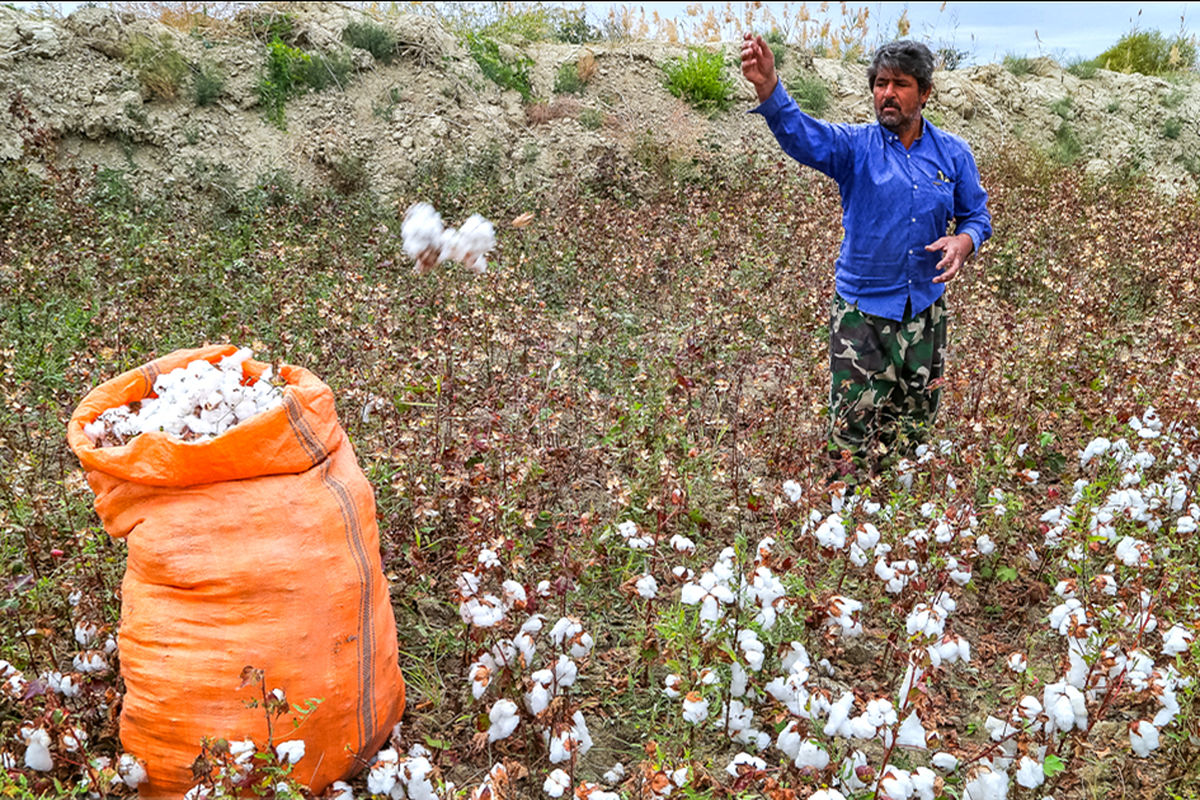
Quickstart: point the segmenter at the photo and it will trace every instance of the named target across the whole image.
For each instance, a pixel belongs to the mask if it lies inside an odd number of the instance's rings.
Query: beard
[[[877,120],[882,127],[894,133],[899,133],[906,121],[901,110],[898,105],[888,104],[877,110]]]

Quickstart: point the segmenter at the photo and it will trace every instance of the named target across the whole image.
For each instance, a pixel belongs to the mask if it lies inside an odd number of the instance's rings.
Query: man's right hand
[[[741,53],[742,72],[745,78],[754,84],[760,103],[768,99],[774,90],[778,80],[776,71],[774,54],[762,37],[745,33]]]

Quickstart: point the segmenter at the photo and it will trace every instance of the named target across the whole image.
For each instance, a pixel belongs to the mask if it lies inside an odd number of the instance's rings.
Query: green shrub
[[[798,73],[785,84],[786,89],[803,111],[815,117],[821,117],[827,110],[830,104],[830,92],[824,81],[817,76],[803,73]]]
[[[722,52],[691,48],[686,58],[672,60],[664,66],[667,76],[666,87],[674,96],[683,98],[694,107],[703,111],[717,111],[725,109],[729,104],[729,95],[733,87],[726,75],[724,58]]]
[[[1146,31],[1134,31],[1122,36],[1115,45],[1097,57],[1096,62],[1107,69],[1128,73],[1135,72],[1148,75],[1159,75],[1187,71],[1196,65],[1197,50],[1195,38],[1178,35],[1169,39],[1156,30]]]
[[[343,32],[343,40],[351,46],[371,53],[375,60],[385,64],[391,63],[397,52],[397,38],[395,34],[383,26],[370,21],[348,23]]]
[[[136,35],[131,39],[126,52],[125,62],[134,73],[151,98],[174,99],[189,69],[188,64],[176,49],[169,35],[164,34],[157,43],[143,35]]]
[[[603,116],[602,112],[594,108],[584,108],[579,113],[578,120],[581,126],[588,130],[596,130],[600,128],[603,122]]]
[[[569,62],[561,65],[557,71],[553,91],[557,94],[580,94],[586,84],[581,80],[577,64]]]
[[[1064,120],[1055,131],[1054,142],[1051,148],[1051,156],[1056,162],[1066,165],[1074,163],[1082,153],[1083,148],[1077,133],[1068,121]]]
[[[1024,56],[1018,56],[1011,54],[1006,54],[1003,59],[1003,66],[1012,74],[1019,77],[1030,74],[1032,70],[1032,59]]]
[[[1050,103],[1050,110],[1065,120],[1071,119],[1072,115],[1073,101],[1068,95]]]
[[[1078,78],[1086,80],[1094,77],[1100,67],[1095,60],[1081,59],[1075,59],[1067,66],[1066,71]]]
[[[505,90],[514,90],[520,93],[524,102],[530,102],[532,95],[530,72],[533,62],[529,57],[519,54],[515,56],[505,56],[502,52],[499,42],[492,38],[479,33],[469,32],[465,36],[468,50],[486,77]]]
[[[207,106],[213,104],[222,93],[224,89],[224,77],[215,66],[209,63],[204,63],[194,70],[192,85],[194,102],[198,106]]]
[[[267,61],[257,87],[259,99],[269,120],[281,128],[285,128],[284,107],[286,101],[308,89],[322,90],[332,84],[341,86],[352,68],[348,58],[312,55],[287,45],[277,38],[268,43]]]
[[[1183,120],[1178,117],[1173,117],[1166,120],[1163,124],[1161,131],[1163,137],[1173,140],[1178,139],[1182,132],[1183,126]]]
[[[785,62],[787,53],[786,48],[786,43],[783,34],[777,29],[773,29],[764,36],[765,42],[769,45],[775,60],[775,65],[777,70],[782,69]]]
[[[1181,105],[1186,95],[1181,88],[1175,87],[1167,94],[1160,99],[1160,104],[1164,107],[1170,109],[1176,109]]]
[[[584,7],[574,9],[551,9],[555,14],[553,37],[555,41],[572,44],[582,44],[600,39],[600,31],[587,21]]]
[[[949,71],[955,70],[961,68],[968,61],[970,54],[968,51],[958,49],[952,46],[944,46],[938,48],[935,52],[935,58],[940,68]]]

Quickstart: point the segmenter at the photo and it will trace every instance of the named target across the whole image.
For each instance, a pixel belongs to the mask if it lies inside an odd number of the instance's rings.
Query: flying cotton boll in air
[[[416,262],[415,271],[419,274],[425,274],[440,262],[443,245],[444,228],[442,219],[432,206],[426,203],[417,203],[410,207],[405,215],[401,230],[404,252]]]
[[[486,255],[494,248],[496,243],[493,224],[476,213],[468,218],[459,229],[456,250],[461,255],[455,259],[460,261],[468,271],[478,274],[486,273],[487,266]]]

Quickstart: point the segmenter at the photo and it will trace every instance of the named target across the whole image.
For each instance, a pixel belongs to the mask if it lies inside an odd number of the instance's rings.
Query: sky
[[[924,40],[935,46],[951,46],[968,54],[968,63],[989,63],[1001,61],[1005,55],[1031,56],[1048,55],[1063,63],[1095,57],[1132,29],[1159,30],[1171,36],[1181,30],[1181,17],[1187,33],[1200,32],[1200,2],[1103,3],[1033,2],[850,2],[850,8],[868,8],[872,42],[893,38],[896,22],[906,8],[911,25],[909,37]],[[686,17],[687,2],[661,2],[629,3],[596,2],[584,4],[592,21],[603,19],[615,4],[644,8],[647,14],[655,11],[662,17]],[[67,14],[82,3],[53,3]],[[723,9],[724,3],[705,2],[705,9]],[[778,12],[786,3],[769,1],[765,4]],[[35,7],[35,2],[16,2],[17,7]],[[808,3],[810,10],[818,9],[820,0]],[[560,4],[576,9],[580,4],[568,2]],[[745,4],[732,3],[735,13]],[[838,4],[834,1],[831,13],[836,13]],[[791,3],[793,10],[801,4]]]

